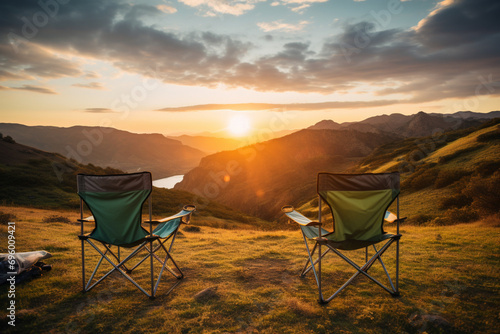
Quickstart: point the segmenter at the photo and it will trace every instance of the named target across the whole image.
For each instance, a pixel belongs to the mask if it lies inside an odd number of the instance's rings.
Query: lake
[[[173,188],[175,184],[183,180],[183,175],[176,175],[174,176],[156,180],[153,181],[153,186],[161,188],[165,188],[169,189]]]

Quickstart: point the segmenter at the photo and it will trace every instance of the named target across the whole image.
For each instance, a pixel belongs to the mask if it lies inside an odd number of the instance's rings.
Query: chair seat
[[[118,246],[126,248],[131,248],[136,246],[144,242],[145,241],[154,241],[160,238],[161,238],[161,236],[153,234],[152,236],[148,235],[143,238],[136,241],[134,243],[128,244],[122,245],[124,244],[116,245],[114,246]],[[78,235],[79,240],[83,240],[92,239],[110,245],[109,243],[94,237],[91,232],[82,235]]]
[[[397,235],[387,233],[375,238],[368,240],[360,240],[350,239],[342,241],[337,241],[326,238],[321,238],[324,240],[318,240],[319,243],[323,244],[327,244],[332,247],[336,249],[343,250],[353,250],[360,249],[376,244],[385,240],[391,239],[398,240],[401,236],[401,234],[395,234]]]

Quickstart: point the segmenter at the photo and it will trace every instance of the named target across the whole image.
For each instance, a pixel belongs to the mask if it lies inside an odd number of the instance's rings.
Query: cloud
[[[328,0],[282,0],[274,2],[270,5],[274,6],[283,5],[288,7],[293,11],[297,13],[302,13],[313,4],[316,3],[321,3],[328,2]]]
[[[166,5],[161,4],[163,5],[158,5],[157,8],[161,11],[167,14],[172,14],[177,12],[177,9],[173,7]]]
[[[295,24],[283,23],[281,19],[276,21],[270,22],[261,22],[257,23],[258,27],[265,32],[275,31],[290,32],[300,31],[304,29],[306,25],[307,25],[311,22],[305,20],[301,21],[297,24]]]
[[[500,10],[500,4],[496,1],[485,0],[469,1],[462,0],[458,1],[444,0],[437,4],[436,9],[427,17],[419,22],[416,29],[419,40],[423,44],[430,47],[437,48],[450,47],[468,44],[475,44],[481,40],[485,40],[500,33],[500,22],[499,18]]]
[[[115,111],[111,109],[107,108],[87,108],[83,110],[83,112],[92,113],[115,113]]]
[[[57,92],[49,88],[37,86],[29,85],[24,85],[22,86],[14,87],[10,87],[7,89],[14,90],[29,91],[38,93],[47,94],[58,94]]]
[[[36,36],[15,41],[13,46],[8,34],[22,36],[23,24],[22,17],[33,17],[33,13],[40,10],[36,2],[5,0],[0,2],[0,10],[3,14],[0,24],[0,81],[74,77],[81,78],[90,75],[82,70],[83,63],[74,60],[84,58],[106,61],[125,71],[155,78],[169,84],[210,87],[222,85],[267,92],[284,92],[289,91],[326,94],[356,92],[363,86],[370,87],[370,93],[380,99],[373,103],[391,103],[395,101],[435,101],[441,99],[474,96],[477,86],[483,84],[482,94],[500,94],[497,84],[500,74],[500,10],[497,0],[462,0],[443,2],[414,29],[384,29],[377,19],[343,24],[341,32],[324,40],[321,46],[311,50],[312,43],[302,40],[286,43],[278,51],[262,56],[251,57],[250,49],[258,47],[233,36],[201,31],[186,33],[166,32],[146,23],[145,15],[166,15],[156,7],[143,5],[135,6],[124,2],[91,0],[75,2],[68,6],[60,6],[58,15],[38,30]],[[222,1],[184,0],[193,6],[219,13],[234,10],[233,16],[245,13],[244,6],[254,6],[258,1],[243,1],[227,3]],[[308,20],[295,25],[279,21],[260,23],[261,29],[268,32],[299,31],[308,25]],[[294,0],[279,3],[298,6],[313,2]],[[363,105],[368,106],[370,102],[352,102],[351,106]],[[347,102],[335,102],[337,106],[348,106]]]
[[[191,7],[198,7],[204,16],[214,16],[218,14],[228,14],[236,16],[239,16],[255,8],[255,4],[264,0],[236,0],[232,1],[220,0],[178,0],[181,2]]]
[[[86,71],[84,77],[89,79],[100,78],[101,76],[97,73],[93,71]]]
[[[332,101],[316,103],[303,103],[281,104],[259,103],[222,104],[207,104],[187,106],[177,107],[170,107],[159,109],[157,111],[172,112],[184,112],[207,111],[219,111],[223,110],[240,111],[287,111],[291,110],[296,111],[308,111],[317,110],[338,109],[342,109],[346,108],[351,109],[384,106],[400,103],[402,102],[398,100],[377,100],[373,101]]]
[[[105,89],[102,85],[101,83],[97,82],[92,82],[88,83],[81,83],[73,84],[72,86],[76,87],[92,89],[100,90],[104,90]]]

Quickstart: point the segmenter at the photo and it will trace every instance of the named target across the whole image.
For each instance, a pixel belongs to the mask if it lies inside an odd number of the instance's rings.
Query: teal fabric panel
[[[149,234],[146,230],[141,227],[142,215],[142,205],[152,191],[148,190],[139,190],[137,191],[115,192],[87,192],[79,193],[80,197],[85,201],[92,213],[96,222],[96,226],[89,236],[95,239],[107,243],[115,245],[124,246],[131,245],[139,241]]]
[[[153,234],[162,237],[160,238],[165,238],[167,237],[175,231],[181,223],[182,219],[182,217],[187,216],[187,215],[192,213],[192,211],[189,211],[183,210],[178,213],[170,218],[174,218],[173,219],[166,222],[160,224],[154,229]]]
[[[343,191],[328,191],[320,192],[321,197],[330,205],[334,219],[335,232],[327,238],[336,242],[341,242],[347,240],[353,240],[364,241],[375,240],[382,237],[383,233],[382,229],[383,219],[387,208],[394,199],[397,194],[393,189],[387,189],[383,190]]]
[[[289,218],[300,224],[306,225],[307,224],[311,222],[311,220],[295,210],[290,212],[285,213]]]
[[[181,218],[176,218],[169,221],[162,223],[156,227],[154,231],[153,230],[153,234],[162,237],[160,238],[165,238],[172,234],[178,227],[179,226],[181,222]]]
[[[307,237],[313,239],[311,238],[316,238],[319,236],[318,233],[318,226],[300,226],[302,230],[306,236]],[[321,235],[323,236],[330,232],[322,228],[321,231]]]

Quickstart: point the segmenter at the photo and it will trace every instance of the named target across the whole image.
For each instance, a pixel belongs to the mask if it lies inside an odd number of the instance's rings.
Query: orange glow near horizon
[[[251,130],[252,126],[250,118],[246,115],[242,114],[238,114],[231,117],[228,121],[227,129],[230,134],[235,137],[242,137],[248,134],[249,134],[250,130]]]

